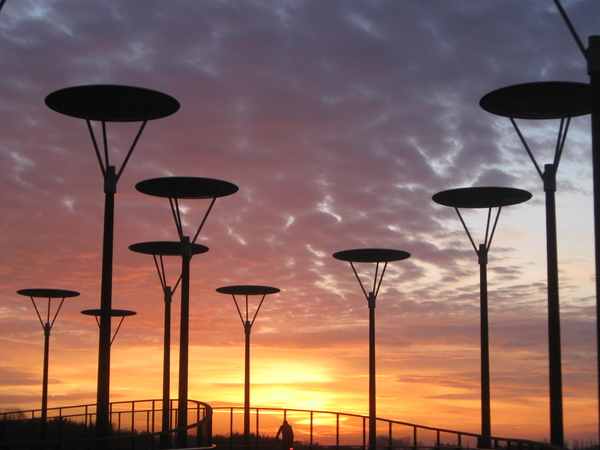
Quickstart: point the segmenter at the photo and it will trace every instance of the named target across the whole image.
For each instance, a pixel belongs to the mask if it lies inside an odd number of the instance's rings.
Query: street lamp
[[[244,327],[245,337],[245,379],[244,402],[244,445],[249,446],[250,414],[250,336],[252,327],[264,300],[266,295],[278,293],[280,289],[266,286],[248,285],[237,285],[218,288],[215,290],[220,293],[232,295],[237,311]],[[251,319],[249,313],[249,301],[248,297],[254,295],[258,295],[262,296],[257,308],[254,313]],[[235,295],[243,296],[245,299],[245,304],[242,312]]]
[[[111,309],[110,314],[111,318],[118,317],[120,318],[119,324],[115,330],[110,341],[111,346],[118,333],[120,329],[125,317],[132,316],[137,314],[135,311],[119,309]],[[102,309],[89,309],[81,311],[81,314],[95,317],[97,323],[100,328],[100,318],[102,315]]]
[[[433,199],[436,203],[454,208],[478,257],[478,262],[480,266],[480,329],[481,351],[481,413],[482,429],[481,433],[483,437],[478,443],[478,448],[491,448],[490,370],[489,365],[489,341],[487,272],[488,254],[502,208],[507,206],[521,203],[530,199],[533,195],[525,190],[503,187],[471,187],[467,188],[451,189],[434,194]],[[458,208],[488,209],[484,243],[477,246]],[[492,225],[492,212],[494,208],[498,208],[494,220]]]
[[[104,180],[105,203],[102,260],[100,320],[98,367],[97,409],[96,430],[97,437],[107,437],[109,432],[110,362],[113,251],[114,233],[114,204],[118,181],[148,121],[169,116],[177,111],[180,106],[178,101],[167,95],[157,91],[138,87],[115,85],[84,85],[61,89],[48,95],[45,100],[46,105],[53,110],[65,115],[85,120]],[[141,122],[141,125],[118,171],[110,162],[107,130],[105,125],[109,122]],[[92,125],[92,121],[101,122],[103,148],[101,152]]]
[[[545,193],[546,221],[548,324],[550,420],[551,443],[560,446],[564,445],[561,352],[557,235],[555,192],[557,188],[556,175],[562,154],[571,118],[591,113],[591,90],[588,84],[569,82],[538,82],[515,85],[496,90],[485,95],[480,101],[481,108],[491,113],[509,118],[542,180]],[[560,119],[560,123],[553,163],[545,165],[542,171],[515,119],[545,120]]]
[[[594,217],[595,255],[595,267],[597,275],[600,268],[600,35],[589,36],[587,50],[583,44],[559,0],[553,0],[556,5],[587,63],[587,69],[590,81],[591,124],[592,138],[592,146]],[[598,391],[600,395],[600,277],[596,275],[596,327],[597,349],[597,374],[599,387]]]
[[[171,309],[172,297],[176,290],[181,280],[181,274],[174,288],[167,284],[167,279],[164,265],[163,256],[181,256],[182,252],[182,244],[178,241],[155,241],[134,244],[129,246],[130,250],[138,253],[152,255],[163,291],[165,307],[164,322],[164,345],[163,368],[163,401],[162,428],[163,434],[160,435],[160,448],[168,448],[169,442],[169,437],[167,432],[170,428],[170,353],[171,319]],[[198,244],[192,244],[192,255],[208,252],[208,247]]]
[[[369,311],[369,446],[373,449],[376,445],[376,389],[375,348],[375,313],[376,301],[387,266],[389,262],[404,260],[410,257],[410,253],[404,251],[391,249],[369,248],[348,250],[333,253],[333,257],[340,260],[349,262],[352,269],[367,300]],[[368,294],[363,284],[354,265],[356,263],[375,263],[375,273],[373,279],[372,290]],[[380,274],[379,267],[383,262],[383,267]]]
[[[24,296],[29,296],[35,309],[36,313],[44,331],[44,351],[43,370],[42,393],[41,421],[40,434],[42,440],[46,439],[47,410],[48,390],[49,349],[49,345],[50,333],[56,319],[65,299],[79,296],[80,292],[58,289],[23,289],[16,292]],[[35,300],[37,298],[44,298],[48,299],[45,317],[43,318],[39,308]],[[59,305],[51,318],[52,303],[52,299],[60,299]]]
[[[177,447],[182,448],[187,447],[187,412],[188,390],[189,342],[189,299],[190,277],[190,262],[193,255],[192,249],[217,198],[231,195],[238,191],[238,187],[230,182],[208,178],[194,177],[164,177],[142,181],[136,184],[136,189],[147,195],[164,198],[168,198],[180,241],[182,261],[181,282],[180,350],[179,357],[178,425]],[[183,199],[211,199],[211,202],[193,238],[184,234],[182,217],[179,202]]]

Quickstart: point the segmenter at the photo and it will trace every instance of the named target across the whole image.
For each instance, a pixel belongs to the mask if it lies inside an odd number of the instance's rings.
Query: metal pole
[[[98,373],[96,435],[100,438],[109,436],[109,408],[110,374],[111,322],[112,298],[112,276],[114,229],[114,212],[117,178],[114,166],[107,166],[104,184],[105,200],[104,223],[102,268],[101,289],[101,305],[99,341]],[[98,446],[105,447],[107,442],[99,439]]]
[[[546,230],[547,252],[548,305],[549,367],[550,415],[551,444],[563,447],[564,442],[562,389],[561,344],[559,297],[558,264],[557,235],[555,198],[556,186],[556,167],[552,164],[546,164],[543,176],[546,206]]]
[[[588,65],[588,73],[590,77],[592,113],[591,115],[592,137],[593,182],[594,198],[595,261],[596,273],[600,270],[600,36],[589,36],[589,46],[586,53]],[[600,281],[600,277],[596,275],[596,309],[598,369],[598,384],[600,387]]]
[[[480,244],[477,254],[480,267],[480,328],[481,350],[481,406],[482,429],[481,433],[483,437],[479,441],[478,448],[491,448],[491,442],[489,438],[491,434],[490,368],[489,355],[489,339],[488,306],[487,272],[488,254],[488,247],[484,244]]]
[[[170,447],[170,436],[166,433],[170,428],[170,364],[171,314],[172,291],[170,286],[165,286],[164,289],[165,314],[164,321],[164,347],[163,370],[163,390],[162,413],[162,430],[164,434],[160,434],[160,448],[164,449]]]
[[[373,449],[376,445],[376,438],[377,434],[376,425],[376,380],[375,347],[375,311],[376,299],[373,292],[369,292],[368,298],[369,316],[369,446]]]
[[[44,354],[43,371],[42,394],[42,402],[41,419],[40,436],[42,440],[46,440],[47,420],[47,407],[48,395],[49,351],[49,346],[50,332],[51,328],[50,323],[47,322],[44,326]]]
[[[249,445],[250,429],[250,337],[252,324],[247,319],[244,324],[245,334],[245,377],[244,400],[244,445]]]
[[[180,325],[179,391],[178,402],[178,425],[179,430],[177,441],[178,448],[183,448],[187,447],[187,415],[188,391],[189,341],[189,305],[191,246],[189,237],[183,235],[182,240],[182,263],[181,286],[181,302]]]

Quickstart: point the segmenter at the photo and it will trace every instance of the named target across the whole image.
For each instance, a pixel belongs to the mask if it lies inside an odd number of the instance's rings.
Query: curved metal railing
[[[169,413],[169,430],[162,430],[162,400],[137,400],[135,401],[111,402],[109,413],[110,425],[109,436],[100,439],[95,437],[96,404],[48,408],[45,440],[40,439],[41,410],[0,412],[0,448],[43,448],[47,450],[54,448],[64,450],[72,448],[94,450],[98,443],[106,443],[105,447],[116,449],[126,448],[131,450],[138,449],[171,448],[176,434],[184,430],[188,436],[189,447],[198,448],[212,448],[212,408],[208,404],[193,400],[188,400],[188,420],[191,424],[181,429],[172,426],[177,422],[178,407],[175,400],[171,402]]]
[[[295,448],[326,449],[332,447],[339,449],[364,449],[378,450],[438,448],[453,449],[481,447],[483,442],[485,448],[513,450],[558,450],[563,448],[529,440],[498,437],[485,438],[479,434],[431,427],[400,421],[377,418],[377,443],[374,449],[368,445],[368,416],[348,413],[287,408],[260,408],[250,408],[252,427],[250,445],[253,449],[269,449],[275,446],[274,437],[282,421],[287,420],[294,425],[295,439]],[[173,448],[174,438],[180,430],[172,427],[177,423],[178,408],[175,400],[171,402],[169,414],[169,430],[162,431],[162,400],[136,400],[110,403],[110,436],[102,439],[95,438],[95,405],[81,405],[48,409],[47,438],[43,441],[38,438],[41,420],[41,410],[0,413],[0,449],[42,448],[46,450],[95,449],[99,442],[106,442],[105,447],[112,449],[142,450],[160,448]],[[244,408],[240,406],[225,406],[213,407],[200,401],[188,400],[188,411],[188,447],[209,448],[217,441],[219,446],[232,449],[242,447],[241,432],[243,425]]]
[[[274,436],[283,420],[288,420],[294,427],[295,439],[302,442],[303,446],[321,448],[327,447],[344,448],[353,447],[368,448],[368,416],[346,413],[286,408],[268,408],[251,408],[251,432],[254,446],[259,444],[265,436]],[[407,422],[377,418],[377,449],[407,448],[413,449],[422,448],[476,448],[483,445],[487,448],[513,450],[565,450],[547,443],[528,440],[493,436],[488,438],[475,433],[443,429],[415,424]],[[213,431],[231,437],[240,431],[244,407],[218,407],[213,407]],[[237,447],[231,439],[228,446]]]

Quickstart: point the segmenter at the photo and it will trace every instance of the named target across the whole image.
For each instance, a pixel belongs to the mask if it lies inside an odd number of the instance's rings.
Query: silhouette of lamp
[[[193,254],[192,249],[217,198],[231,195],[238,191],[238,187],[232,183],[225,181],[208,178],[194,177],[164,177],[146,180],[136,184],[136,189],[147,195],[164,198],[168,198],[180,241],[182,261],[181,284],[180,348],[179,361],[178,419],[178,429],[177,446],[182,448],[187,446],[187,413],[188,391],[189,342],[189,314],[190,262]],[[192,240],[184,234],[182,217],[179,201],[183,199],[210,199],[211,201]]]
[[[561,344],[559,294],[557,236],[555,194],[557,188],[556,175],[562,154],[571,118],[591,113],[591,93],[589,84],[569,82],[537,82],[510,86],[496,90],[485,95],[480,101],[480,106],[488,112],[509,118],[542,180],[545,193],[546,220],[548,322],[549,350],[549,372],[551,443],[560,446],[564,444],[563,420]],[[543,120],[560,119],[560,122],[553,163],[545,165],[542,171],[515,119]]]
[[[176,290],[181,280],[181,274],[177,281],[174,288],[167,284],[167,279],[164,265],[163,256],[182,256],[182,244],[178,241],[154,241],[134,244],[130,245],[129,249],[137,253],[152,255],[159,278],[160,283],[163,290],[165,307],[164,322],[164,346],[163,369],[163,404],[162,427],[163,434],[160,435],[160,448],[167,448],[170,437],[166,433],[170,428],[170,357],[171,323],[171,309],[172,297]],[[198,244],[192,244],[191,249],[193,255],[204,253],[208,251],[208,247]]]
[[[48,390],[49,351],[49,342],[51,330],[63,304],[65,299],[75,297],[81,294],[75,291],[58,289],[23,289],[16,292],[20,295],[29,296],[31,300],[39,320],[44,332],[44,351],[43,370],[42,393],[41,422],[40,434],[43,441],[46,437],[47,410]],[[47,298],[47,305],[45,317],[40,313],[40,308],[36,302],[36,298]],[[61,299],[59,305],[54,313],[52,317],[52,299]]]
[[[61,89],[49,94],[45,100],[46,105],[53,110],[65,115],[85,120],[104,180],[105,199],[101,289],[101,305],[98,366],[97,410],[96,433],[98,437],[107,437],[109,430],[110,359],[112,289],[113,244],[114,238],[114,199],[117,189],[117,183],[148,121],[165,117],[177,112],[180,106],[178,101],[168,95],[152,90],[138,87],[115,85],[84,85]],[[107,122],[141,122],[141,125],[118,171],[109,158],[109,150],[107,130],[106,126]],[[103,148],[101,151],[92,126],[92,121],[101,122]]]
[[[410,257],[410,253],[404,251],[391,249],[368,248],[360,249],[347,250],[334,253],[333,257],[340,260],[349,262],[352,269],[367,300],[369,311],[369,446],[374,447],[376,444],[376,379],[375,356],[375,313],[376,301],[387,266],[389,262],[404,260]],[[355,267],[355,263],[375,263],[375,273],[373,279],[373,283],[372,290],[368,294],[361,280]],[[384,264],[382,269],[379,273],[380,264]]]
[[[217,288],[216,291],[223,294],[227,294],[231,295],[244,328],[245,336],[245,379],[244,402],[244,445],[249,445],[250,421],[250,340],[251,329],[266,296],[266,295],[278,293],[280,289],[266,286],[248,285],[236,285]],[[249,296],[262,296],[254,315],[250,320],[249,305]],[[241,309],[237,299],[236,295],[245,297],[245,306]]]
[[[597,273],[600,268],[600,35],[588,36],[588,49],[585,47],[559,0],[553,0],[587,63],[587,72],[590,78],[590,93],[589,100],[591,108],[592,161],[593,173],[594,226],[595,246],[595,268]],[[598,368],[597,372],[598,382],[600,386],[600,277],[596,275],[596,314],[597,364]]]
[[[110,342],[111,346],[113,342],[120,329],[125,317],[132,316],[137,314],[135,311],[119,309],[112,309],[110,312],[111,319],[116,317],[120,318],[119,323],[112,336]],[[100,328],[100,319],[102,315],[102,309],[89,309],[81,311],[81,314],[95,317],[97,323]]]
[[[515,188],[499,187],[471,187],[467,188],[451,189],[434,194],[433,199],[436,203],[454,208],[478,257],[478,262],[480,266],[480,318],[481,360],[481,373],[482,435],[485,439],[481,439],[478,445],[479,448],[490,448],[491,424],[490,399],[489,340],[488,311],[488,293],[487,272],[488,254],[502,208],[508,206],[528,201],[533,196],[527,191]],[[488,209],[484,243],[477,246],[460,212],[460,208],[479,209]],[[492,213],[494,208],[498,209],[492,225]]]

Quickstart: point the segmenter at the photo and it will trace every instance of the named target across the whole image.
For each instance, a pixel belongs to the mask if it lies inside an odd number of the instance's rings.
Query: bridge
[[[557,450],[562,448],[546,443],[514,438],[486,437],[473,433],[436,428],[377,417],[377,443],[374,449],[368,443],[368,416],[340,412],[305,410],[288,408],[255,407],[250,409],[251,425],[249,444],[243,444],[241,437],[244,414],[244,406],[222,406],[214,407],[202,402],[188,399],[187,412],[189,425],[183,430],[176,427],[180,410],[176,400],[171,401],[169,416],[170,429],[162,431],[162,399],[110,402],[110,435],[101,439],[95,438],[96,404],[48,408],[45,439],[40,439],[42,410],[0,412],[0,449],[13,450],[31,449],[48,450],[95,449],[137,450],[175,448],[176,436],[183,431],[187,436],[188,448],[200,448],[225,447],[231,450],[248,447],[255,450],[281,447],[273,440],[280,424],[286,419],[293,425],[295,437],[294,449],[388,450],[404,448],[409,449],[446,449],[477,448],[481,442],[488,442],[487,448],[513,450]]]

